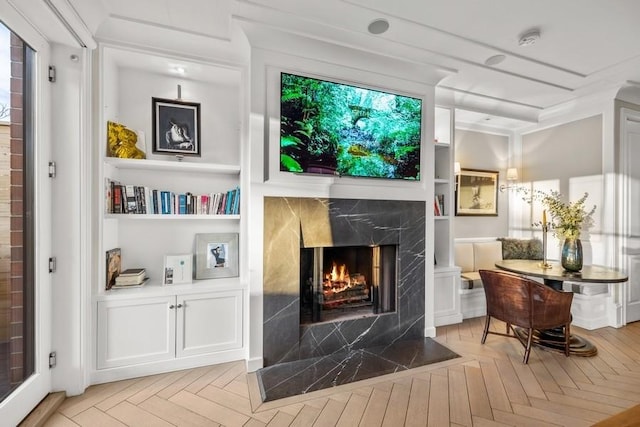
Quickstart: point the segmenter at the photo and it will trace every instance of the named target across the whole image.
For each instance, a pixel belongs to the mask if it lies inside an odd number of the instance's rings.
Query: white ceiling
[[[443,1],[409,0],[60,0],[53,1],[71,3],[90,31],[100,40],[124,40],[142,46],[154,46],[203,58],[220,51],[220,45],[235,39],[234,20],[272,26],[281,30],[372,52],[407,59],[414,63],[435,66],[446,74],[438,84],[437,95],[472,113],[458,115],[473,120],[484,120],[489,116],[507,118],[503,125],[513,127],[537,120],[542,111],[587,95],[626,86],[640,88],[640,1],[634,0],[449,0]],[[539,29],[541,37],[535,45],[524,47],[518,45],[519,36],[533,28]],[[368,23],[379,18],[386,18],[390,24],[389,30],[381,35],[368,34]],[[483,65],[486,58],[497,54],[506,55],[505,61],[495,66]]]

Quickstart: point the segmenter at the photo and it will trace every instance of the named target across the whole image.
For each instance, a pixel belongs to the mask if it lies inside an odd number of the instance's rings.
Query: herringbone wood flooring
[[[399,373],[263,404],[260,400],[255,375],[246,373],[243,361],[93,386],[82,395],[67,399],[46,425],[51,426],[330,426],[554,426],[588,426],[640,403],[640,322],[619,329],[605,328],[594,331],[572,330],[594,342],[598,348],[598,355],[590,358],[570,357],[537,349],[533,350],[528,365],[521,364],[523,349],[517,340],[490,335],[485,345],[480,344],[483,318],[465,320],[462,324],[438,328],[436,339],[463,357]],[[503,329],[504,325],[496,321],[496,327]]]

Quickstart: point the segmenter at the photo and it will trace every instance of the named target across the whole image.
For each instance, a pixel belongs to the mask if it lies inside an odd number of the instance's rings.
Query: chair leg
[[[527,340],[523,362],[524,364],[528,364],[529,357],[531,349],[533,333],[533,328],[528,328],[528,333]]]
[[[487,337],[490,324],[490,315],[486,315],[485,324],[485,325],[481,342],[483,345],[485,342]]]
[[[570,329],[570,323],[569,323],[567,324],[566,324],[564,329],[565,331],[565,354],[568,358],[570,355],[570,336],[571,338]]]

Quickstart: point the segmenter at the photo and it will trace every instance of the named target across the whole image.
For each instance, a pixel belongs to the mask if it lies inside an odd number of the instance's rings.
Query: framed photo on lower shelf
[[[163,285],[184,284],[192,283],[193,277],[193,262],[192,264],[193,254],[182,254],[178,255],[166,255],[164,260]]]
[[[206,279],[215,278],[234,277],[238,276],[238,233],[208,233],[206,234],[196,234],[196,255],[195,259],[196,265],[196,279]]]

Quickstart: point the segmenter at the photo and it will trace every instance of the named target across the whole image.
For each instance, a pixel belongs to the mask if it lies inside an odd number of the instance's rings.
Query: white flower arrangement
[[[585,208],[585,203],[589,193],[585,193],[581,198],[574,202],[564,202],[561,193],[552,189],[547,193],[540,190],[530,190],[523,188],[517,189],[525,195],[524,200],[531,204],[534,200],[538,200],[545,206],[550,215],[551,220],[548,224],[557,238],[566,238],[579,239],[582,229],[590,227],[593,223],[593,215],[596,209],[595,204],[588,212]],[[545,225],[540,222],[532,224],[535,225]]]

